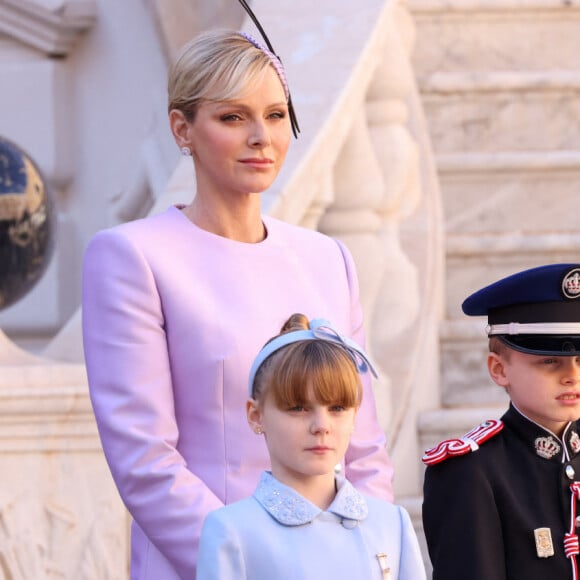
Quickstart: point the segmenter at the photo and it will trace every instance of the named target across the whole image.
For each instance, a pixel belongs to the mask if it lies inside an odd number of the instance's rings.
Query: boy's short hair
[[[501,337],[497,336],[489,336],[488,348],[489,352],[502,356],[505,360],[509,360],[511,348],[508,344],[502,341]]]
[[[522,271],[497,281],[483,288],[471,295],[462,303],[463,313],[471,316],[488,315],[487,333],[490,338],[496,337],[508,347],[528,354],[568,356],[580,356],[580,264],[551,264]]]

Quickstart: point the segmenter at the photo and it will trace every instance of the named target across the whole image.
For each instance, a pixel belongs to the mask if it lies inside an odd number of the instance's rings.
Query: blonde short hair
[[[192,121],[200,104],[207,101],[221,101],[236,98],[255,83],[261,80],[272,63],[269,56],[251,43],[239,32],[227,30],[211,30],[200,34],[183,47],[169,72],[168,83],[168,111],[175,109],[182,111],[188,120]]]

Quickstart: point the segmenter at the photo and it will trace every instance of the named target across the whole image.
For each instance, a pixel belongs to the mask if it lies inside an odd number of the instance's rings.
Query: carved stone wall
[[[218,27],[238,29],[243,20],[245,13],[239,4],[230,0],[214,0],[210,2],[203,0],[147,0],[154,11],[162,46],[168,59],[173,59],[180,47],[200,31]]]
[[[88,396],[84,365],[58,364],[29,354],[15,346],[0,332],[0,533],[0,580],[124,580],[128,568],[127,539],[127,517],[118,497],[103,456]]]
[[[56,197],[58,235],[53,259],[42,281],[20,302],[0,313],[0,328],[21,345],[38,353],[75,313],[80,305],[80,274],[84,247],[96,231],[124,220],[146,214],[156,196],[164,186],[179,156],[167,126],[165,78],[168,64],[160,47],[154,13],[146,8],[142,0],[104,3],[93,0],[0,0],[0,108],[2,112],[1,134],[25,149],[38,164]],[[83,362],[79,347],[57,353],[65,360]]]

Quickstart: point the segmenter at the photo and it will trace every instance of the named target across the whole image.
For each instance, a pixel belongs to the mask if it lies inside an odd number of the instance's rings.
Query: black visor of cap
[[[516,320],[520,324],[571,322],[580,322],[580,305],[576,302],[545,302],[541,304],[516,304],[490,311],[488,319],[490,324],[508,324]],[[580,335],[552,334],[525,334],[525,330],[521,329],[522,334],[501,334],[497,335],[509,346],[514,349],[529,354],[571,356],[580,355]]]
[[[488,320],[490,325],[499,325],[509,324],[516,321],[520,324],[555,323],[561,322],[568,323],[580,323],[580,304],[572,302],[555,302],[518,304],[490,310]],[[525,328],[520,328],[521,334],[496,334],[492,331],[490,336],[495,335],[499,337],[510,347],[525,353],[533,354],[569,356],[580,355],[580,334],[571,335],[559,334],[525,334]]]
[[[508,324],[513,322],[524,323],[537,323],[580,322],[580,302],[556,301],[551,302],[516,304],[490,309],[488,316],[489,324]]]
[[[537,355],[574,356],[580,356],[580,336],[576,335],[567,336],[565,335],[522,335],[498,335],[498,337],[509,347],[524,353]]]

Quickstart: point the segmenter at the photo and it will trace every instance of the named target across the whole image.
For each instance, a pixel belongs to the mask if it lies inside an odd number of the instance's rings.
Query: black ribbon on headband
[[[245,0],[238,0],[239,2],[253,22],[260,33],[267,47],[276,57],[281,63],[282,61],[276,53],[268,37],[258,19]],[[292,131],[296,139],[300,130],[292,101],[290,93],[288,93],[288,111],[290,119]]]

